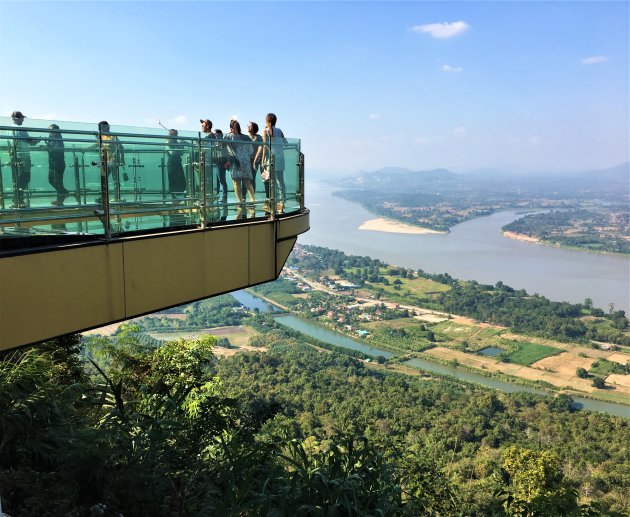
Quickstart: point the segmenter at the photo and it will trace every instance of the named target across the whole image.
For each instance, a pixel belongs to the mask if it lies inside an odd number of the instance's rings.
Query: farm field
[[[606,379],[607,382],[630,395],[630,375],[624,374],[626,375],[620,374],[610,374]]]
[[[526,342],[513,342],[517,349],[508,354],[509,360],[520,365],[528,366],[548,356],[560,353],[562,350],[554,347]]]
[[[583,344],[557,341],[553,339],[513,333],[508,327],[479,321],[469,317],[425,307],[421,301],[412,297],[412,285],[418,298],[435,292],[435,288],[447,291],[451,287],[425,278],[409,278],[383,274],[387,268],[381,268],[379,275],[386,277],[390,285],[378,284],[379,297],[375,297],[375,288],[360,288],[341,294],[354,299],[355,303],[347,300],[334,317],[322,314],[319,318],[322,322],[355,339],[363,331],[369,333],[359,338],[368,345],[399,351],[400,356],[432,357],[443,362],[456,362],[463,366],[489,373],[494,372],[531,382],[539,382],[560,391],[587,394],[599,399],[630,404],[630,377],[617,368],[630,362],[630,354],[626,349],[604,343]],[[381,304],[389,310],[406,309],[411,315],[394,319],[380,318],[365,310]],[[479,352],[489,347],[494,347],[504,351],[494,356],[483,355]],[[315,290],[336,294],[314,283]],[[592,383],[604,379],[605,385],[598,388]],[[308,302],[310,297],[302,296],[293,299]],[[362,274],[359,268],[353,268],[352,274]],[[584,369],[586,375],[578,374],[578,369]],[[596,320],[588,320],[589,324]]]
[[[421,278],[417,278],[411,279],[385,275],[391,285],[385,286],[385,290],[393,294],[397,292],[392,284],[397,280],[401,282],[400,286],[401,290],[408,290],[411,295],[422,297],[437,293],[448,291],[451,287],[429,279]]]
[[[393,295],[400,295],[403,290],[408,291],[412,296],[424,297],[433,294],[447,291],[451,289],[450,286],[425,278],[403,278],[397,275],[391,275],[387,274],[388,268],[379,268],[379,275],[387,279],[390,285],[378,285],[387,293]],[[348,268],[348,272],[357,273],[360,268]],[[397,280],[401,289],[395,289],[394,284]],[[335,278],[339,278],[337,275]]]
[[[439,313],[429,312],[424,312],[413,317],[416,318],[415,319],[429,323],[438,323],[443,321],[448,320],[448,317],[440,315]]]
[[[624,365],[630,360],[630,353],[602,350],[545,339],[515,334],[502,327],[482,323],[452,315],[446,318],[433,323],[421,320],[417,316],[392,320],[361,323],[361,328],[371,331],[373,339],[394,348],[399,339],[401,352],[414,351],[413,341],[428,343],[416,331],[423,326],[435,334],[437,346],[421,352],[444,361],[456,361],[464,366],[489,372],[496,372],[530,381],[543,381],[557,388],[595,395],[604,399],[625,402],[630,400],[630,375],[612,374],[609,360]],[[590,373],[596,373],[607,381],[608,388],[603,390],[593,387],[593,375],[581,379],[577,374],[577,368],[583,368]],[[496,347],[504,349],[506,353],[493,357],[479,355],[479,351],[488,347]],[[592,372],[593,365],[599,365],[600,371]],[[442,315],[433,315],[440,320]]]
[[[593,393],[597,391],[590,380],[578,378],[575,373],[570,377],[566,377],[559,375],[555,372],[548,371],[512,363],[503,363],[487,357],[463,352],[443,347],[435,347],[423,353],[424,354],[448,361],[456,360],[460,364],[474,368],[484,370],[490,372],[496,372],[530,381],[542,381],[561,389],[570,389],[584,393]]]
[[[152,332],[148,334],[156,339],[167,341],[167,340],[188,339],[196,339],[203,335],[211,335],[220,338],[226,338],[230,341],[231,348],[227,348],[218,346],[213,349],[216,356],[231,356],[241,351],[252,351],[250,350],[264,351],[264,349],[253,347],[248,344],[251,337],[256,335],[256,331],[250,327],[242,326],[234,326],[230,327],[217,327],[194,331],[170,332]]]

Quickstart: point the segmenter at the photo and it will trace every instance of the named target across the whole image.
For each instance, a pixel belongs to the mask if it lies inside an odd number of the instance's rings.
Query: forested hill
[[[291,333],[280,328],[266,333],[264,343],[274,343],[268,355],[239,355],[220,364],[219,371],[229,390],[251,406],[261,392],[268,403],[283,406],[283,424],[298,429],[301,436],[328,437],[342,430],[367,437],[381,448],[385,458],[412,477],[420,476],[425,487],[432,486],[432,495],[444,504],[414,515],[527,515],[506,508],[505,498],[512,490],[501,484],[514,476],[529,476],[534,462],[547,473],[536,480],[529,478],[540,506],[529,515],[579,515],[579,510],[554,505],[543,493],[550,495],[555,491],[547,483],[557,475],[556,504],[574,490],[581,494],[589,491],[595,478],[608,480],[603,484],[611,491],[596,500],[595,506],[610,511],[630,511],[621,492],[613,489],[615,476],[629,467],[628,458],[622,459],[630,434],[629,421],[581,412],[571,412],[565,397],[543,398],[523,393],[504,394],[465,383],[437,379],[417,378],[376,370],[343,355],[319,353],[299,344],[299,338],[286,339]],[[514,450],[522,455],[512,476],[502,469]]]
[[[249,322],[261,332],[251,343],[262,350],[216,361],[212,352],[214,338],[156,344],[140,342],[131,326],[112,338],[90,338],[86,350],[76,337],[0,355],[0,486],[3,508],[13,516],[183,516],[212,515],[345,516],[492,515],[497,516],[628,515],[628,484],[630,428],[626,419],[571,409],[570,397],[547,398],[528,394],[503,394],[458,382],[393,373],[344,355],[318,350],[303,343],[296,332],[280,329],[270,317],[256,316]]]

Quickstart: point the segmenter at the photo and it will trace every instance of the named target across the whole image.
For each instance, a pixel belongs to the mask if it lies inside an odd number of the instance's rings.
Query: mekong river
[[[450,234],[433,234],[421,235],[390,233],[357,229],[362,223],[377,217],[359,205],[332,195],[331,186],[312,180],[306,187],[306,205],[311,211],[311,230],[298,238],[298,243],[318,245],[340,250],[348,254],[365,255],[396,265],[432,273],[447,273],[456,278],[491,284],[500,281],[516,289],[526,289],[530,294],[537,293],[555,301],[583,302],[585,298],[591,298],[596,306],[608,311],[610,303],[628,313],[630,306],[630,259],[626,257],[560,249],[555,247],[509,239],[502,235],[501,227],[518,217],[515,211],[505,211],[463,223],[452,228]]]

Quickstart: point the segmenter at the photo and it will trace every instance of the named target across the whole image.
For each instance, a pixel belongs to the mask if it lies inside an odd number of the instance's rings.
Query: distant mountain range
[[[345,178],[339,181],[340,186],[352,188],[359,188],[364,187],[371,188],[375,185],[379,185],[395,183],[397,190],[406,186],[418,184],[451,182],[460,180],[460,176],[445,169],[439,169],[420,171],[412,171],[408,169],[393,167],[388,167],[370,172],[362,172]]]
[[[600,170],[578,173],[578,175],[585,177],[593,177],[600,180],[621,181],[630,182],[630,162],[626,162],[617,166]]]
[[[630,190],[630,163],[626,162],[617,166],[605,169],[571,173],[551,172],[533,172],[529,174],[518,174],[491,168],[478,169],[464,174],[457,174],[445,169],[436,169],[415,171],[399,167],[387,167],[372,171],[362,171],[338,180],[337,185],[346,189],[378,190],[385,189],[398,192],[407,192],[417,189],[426,189],[451,187],[455,189],[484,189],[493,188],[504,189],[530,187],[551,191],[576,189],[582,191],[599,191],[616,192],[621,195],[627,195]]]

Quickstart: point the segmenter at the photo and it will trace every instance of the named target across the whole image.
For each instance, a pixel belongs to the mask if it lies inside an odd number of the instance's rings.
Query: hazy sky
[[[197,130],[199,117],[209,117],[224,131],[231,116],[262,123],[268,110],[276,113],[285,135],[302,139],[308,169],[345,172],[399,165],[416,170],[443,167],[456,171],[487,167],[533,170],[582,170],[614,166],[629,159],[629,3],[625,1],[395,2],[11,2],[0,0],[0,116],[21,109],[28,117],[93,122],[106,119],[115,124],[157,126],[158,117],[169,127]]]

